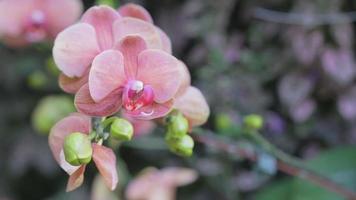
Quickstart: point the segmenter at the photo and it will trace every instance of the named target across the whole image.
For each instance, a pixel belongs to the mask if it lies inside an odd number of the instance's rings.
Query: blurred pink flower
[[[188,119],[190,127],[199,126],[205,123],[209,117],[210,111],[209,107],[203,95],[200,91],[200,90],[192,86],[191,86],[186,89],[184,93],[178,96],[175,100],[174,104],[174,108],[177,109],[182,112],[184,116]]]
[[[153,168],[148,168],[143,171],[137,178],[130,182],[125,193],[126,199],[131,200],[172,200],[176,199],[176,187],[183,186],[189,184],[193,182],[197,179],[197,173],[191,169],[174,167],[171,167],[160,170]]]
[[[57,34],[65,28],[75,22],[79,17],[82,11],[82,4],[80,0],[2,0],[0,3],[0,36],[9,46],[19,47],[27,45],[31,43],[41,42],[45,40],[49,40],[54,39]]]
[[[59,121],[52,129],[49,136],[49,145],[51,150],[54,157],[57,162],[61,167],[70,176],[68,182],[67,187],[67,191],[71,191],[75,189],[80,186],[83,182],[84,178],[84,173],[86,165],[77,166],[73,166],[68,163],[64,158],[63,146],[65,137],[70,134],[74,132],[79,132],[84,134],[88,134],[91,129],[91,121],[90,117],[77,113],[73,113],[73,114]],[[108,188],[114,190],[118,182],[118,177],[116,169],[116,157],[113,151],[106,147],[93,143],[93,160],[97,167],[100,173],[103,177]]]
[[[332,79],[338,83],[342,85],[345,85],[353,81],[356,73],[356,71],[355,66],[356,68],[355,62],[353,58],[353,53],[351,50],[341,49],[339,50],[327,48],[324,52],[321,59],[322,63],[322,66],[326,74]]]
[[[95,57],[106,50],[113,49],[119,45],[124,37],[133,35],[142,37],[145,41],[147,48],[154,49],[161,49],[171,54],[171,44],[169,39],[164,32],[152,24],[152,20],[146,9],[134,4],[129,4],[122,7],[119,12],[107,6],[95,6],[87,10],[82,17],[80,22],[69,27],[59,34],[55,41],[53,52],[54,59],[58,67],[62,72],[59,81],[61,88],[68,93],[76,93],[87,81],[90,67]]]
[[[356,87],[353,87],[348,91],[343,94],[338,98],[337,105],[338,110],[340,114],[344,119],[349,120],[355,120],[356,118]]]
[[[172,109],[173,103],[173,99],[179,90],[180,85],[184,79],[186,69],[182,66],[181,62],[169,54],[161,50],[152,49],[148,49],[145,40],[139,36],[126,36],[117,45],[115,50],[107,50],[95,57],[90,71],[88,84],[84,85],[76,94],[75,103],[78,110],[83,113],[94,116],[108,116],[118,112],[122,106],[124,109],[124,113],[129,116],[138,119],[144,119],[146,120],[158,118],[166,115]]]
[[[297,104],[292,106],[289,111],[291,117],[294,121],[299,123],[304,122],[309,119],[316,109],[316,105],[317,106],[314,100],[310,99],[307,99]]]

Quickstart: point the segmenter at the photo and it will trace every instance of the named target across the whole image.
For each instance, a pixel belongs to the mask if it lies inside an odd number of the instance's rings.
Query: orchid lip
[[[134,80],[129,82],[125,88],[124,97],[123,95],[124,108],[129,111],[133,111],[137,110],[141,108],[152,104],[154,100],[154,95],[153,88],[149,85],[144,85],[143,81]],[[152,115],[152,111],[148,113],[143,113],[143,115]]]

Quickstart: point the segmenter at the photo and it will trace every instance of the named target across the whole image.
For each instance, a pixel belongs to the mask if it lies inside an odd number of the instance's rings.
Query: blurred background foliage
[[[208,100],[212,111],[209,121],[205,126],[223,138],[238,138],[230,131],[241,126],[243,116],[250,113],[257,113],[264,116],[266,122],[262,132],[272,143],[291,154],[307,160],[310,167],[336,180],[352,189],[356,189],[356,67],[355,58],[354,23],[347,18],[339,24],[331,20],[321,23],[313,15],[323,15],[328,19],[336,13],[345,13],[356,9],[356,2],[340,0],[317,1],[299,0],[151,0],[126,1],[119,3],[134,2],[143,5],[150,11],[156,23],[171,37],[175,56],[184,61],[192,74],[193,84],[200,88]],[[66,175],[56,164],[49,151],[46,134],[52,123],[74,110],[71,97],[64,95],[57,85],[57,72],[51,58],[51,44],[43,44],[20,50],[11,49],[0,45],[0,131],[0,200],[22,199],[31,200],[90,199],[90,193],[102,186],[91,187],[96,173],[94,166],[90,166],[86,175],[85,185],[75,192],[65,194]],[[179,189],[177,199],[204,199],[309,200],[336,200],[341,198],[316,186],[296,178],[292,178],[276,171],[273,157],[262,153],[257,165],[234,156],[197,144],[193,158],[184,159],[169,153],[163,141],[163,129],[157,128],[152,134],[123,145],[118,152],[121,191],[130,179],[145,167],[186,166],[197,170],[201,176],[194,184]],[[282,11],[281,16],[263,9]],[[89,0],[85,2],[86,9],[95,3]],[[299,13],[293,18],[290,13]]]

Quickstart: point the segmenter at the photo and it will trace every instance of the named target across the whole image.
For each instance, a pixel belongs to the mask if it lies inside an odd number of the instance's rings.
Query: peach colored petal
[[[95,102],[100,102],[112,92],[117,89],[125,83],[126,79],[124,69],[124,58],[121,52],[114,50],[107,50],[96,56],[93,61],[91,69],[89,73],[89,82],[88,80],[90,95]]]
[[[90,8],[90,9],[86,11],[81,20],[83,22],[91,24],[95,29],[96,30],[97,38],[101,50],[106,50],[112,48],[114,39],[113,38],[113,22],[120,18],[120,15],[112,8],[108,6],[95,6]]]
[[[198,177],[198,176],[197,172],[193,170],[188,168],[174,167],[169,167],[162,170],[161,171],[162,179],[168,183],[172,184],[175,186],[182,186],[187,185],[195,181]]]
[[[96,36],[95,29],[91,25],[84,23],[79,23],[69,27],[59,34],[58,35],[55,41],[53,49],[53,55],[55,63],[62,72],[69,77],[79,77],[83,76],[85,72],[90,65],[95,56],[99,53],[99,48],[96,40]]]
[[[124,57],[125,73],[128,78],[135,78],[137,74],[138,62],[138,56],[143,50],[147,49],[147,46],[144,40],[139,36],[126,36],[121,40],[117,46],[117,49],[122,52],[122,53]]]
[[[148,48],[157,49],[162,49],[162,44],[159,32],[157,30],[153,25],[147,22],[134,18],[129,17],[125,17],[121,19],[114,22],[113,28],[115,44],[119,42],[125,37],[129,35],[137,35],[141,37],[145,40],[146,43]]]
[[[73,78],[69,77],[62,73],[59,76],[59,80],[58,80],[60,88],[64,91],[71,94],[75,94],[82,86],[88,82],[88,72],[86,72],[82,77],[78,78]]]
[[[64,138],[69,134],[74,132],[89,133],[89,132],[91,128],[91,124],[90,117],[78,113],[78,114],[68,116],[68,117],[64,118],[55,124],[52,128],[50,132],[49,137],[48,139],[50,148],[55,159],[67,173],[71,174],[72,172],[72,168],[70,167],[66,167],[66,166],[63,162],[63,157],[61,160],[61,153],[63,148]]]
[[[157,31],[159,32],[162,44],[162,50],[168,52],[166,53],[172,54],[172,44],[170,38],[168,36],[163,30],[156,26]]]
[[[103,176],[106,186],[112,190],[116,188],[118,181],[118,176],[116,168],[116,157],[112,149],[93,143],[93,159],[100,173]]]
[[[77,21],[81,14],[83,10],[83,6],[82,1],[78,0],[49,0],[45,1],[42,1],[45,14],[47,18],[47,22],[46,23],[48,27],[50,33],[52,37],[54,37],[61,31],[65,28],[72,24],[73,24]]]
[[[178,90],[177,94],[175,95],[178,96],[183,95],[187,89],[191,84],[191,77],[188,69],[186,65],[181,61],[180,64],[181,62],[181,69],[180,67],[181,73],[183,78]]]
[[[87,165],[82,165],[80,168],[71,175],[70,176],[67,185],[66,191],[68,192],[72,191],[81,186],[84,180],[84,174],[86,166]]]
[[[79,90],[76,94],[74,102],[76,107],[78,111],[87,115],[94,116],[109,116],[114,114],[120,110],[122,103],[121,95],[122,97],[122,89],[120,88],[112,92],[105,98],[101,101],[97,103],[92,99],[89,92],[89,88],[88,84],[84,84]]]
[[[131,3],[127,3],[119,8],[118,11],[122,17],[131,17],[139,19],[146,21],[150,23],[153,23],[153,20],[151,16],[147,10],[141,6],[136,4]]]
[[[184,94],[176,98],[174,108],[180,110],[190,123],[190,126],[198,126],[204,124],[207,120],[209,116],[210,112],[209,106],[208,105],[203,95],[200,91],[200,90],[192,86],[188,88]]]
[[[165,116],[172,110],[173,106],[173,100],[169,100],[171,101],[166,101],[168,102],[157,104],[159,103],[153,103],[153,105],[143,107],[134,111],[131,111],[125,110],[125,115],[126,115],[134,119],[143,120],[149,120],[159,118]]]
[[[171,99],[177,92],[179,88],[181,82],[183,78],[181,71],[182,66],[179,60],[167,53],[163,51],[159,50],[154,50],[151,49],[143,51],[139,56],[138,59],[139,66],[137,76],[137,80],[143,81],[144,84],[151,85],[154,91],[155,99],[156,103],[162,103],[167,101]]]

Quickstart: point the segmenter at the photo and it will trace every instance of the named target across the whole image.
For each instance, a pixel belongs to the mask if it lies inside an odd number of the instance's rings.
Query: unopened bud
[[[194,146],[194,142],[190,135],[184,135],[183,137],[177,138],[167,138],[167,142],[169,146],[169,149],[174,153],[181,156],[188,157],[192,155]]]
[[[133,126],[129,121],[122,118],[116,118],[111,125],[110,132],[111,136],[116,139],[126,141],[131,140],[134,132],[134,130]]]
[[[72,165],[77,166],[84,164],[86,164],[90,162],[92,157],[92,149],[91,142],[88,136],[88,135],[79,132],[75,132],[65,137],[63,149],[64,150],[65,160]]]
[[[247,116],[244,118],[244,124],[247,128],[255,130],[258,130],[262,128],[263,126],[263,122],[264,124],[262,116],[256,114],[252,114]]]
[[[187,119],[180,113],[179,114],[173,115],[171,116],[170,121],[168,125],[168,127],[170,134],[174,137],[182,137],[187,134],[187,133],[189,129],[189,124]]]

